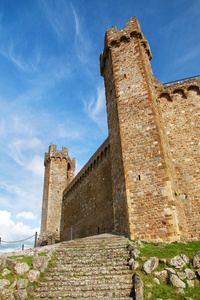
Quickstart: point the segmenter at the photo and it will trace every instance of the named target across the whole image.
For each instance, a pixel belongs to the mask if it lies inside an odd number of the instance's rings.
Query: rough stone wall
[[[100,233],[114,231],[128,236],[133,239],[149,240],[153,241],[160,240],[167,242],[182,240],[194,240],[200,238],[200,203],[200,177],[199,173],[200,153],[199,147],[200,139],[200,78],[183,81],[164,85],[154,78],[150,64],[151,52],[147,41],[141,30],[137,20],[134,16],[124,29],[118,31],[115,26],[106,32],[105,46],[100,58],[101,73],[105,82],[109,137],[91,158],[73,180],[75,164],[69,158],[65,150],[59,152],[53,144],[45,157],[45,174],[41,233],[61,235],[61,240],[70,240],[72,227],[73,239],[97,234],[99,227]],[[62,201],[62,192],[64,188],[63,197]]]
[[[61,240],[69,240],[71,237],[71,225],[72,229],[73,238],[77,237],[77,238],[89,236],[98,234],[98,227],[100,233],[110,232],[114,230],[113,211],[113,206],[111,190],[110,159],[110,150],[108,138],[97,151],[65,190],[63,194],[61,229]]]
[[[56,240],[60,240],[60,226],[61,218],[62,196],[64,189],[74,177],[75,164],[75,160],[71,161],[68,155],[68,149],[63,146],[62,151],[57,151],[56,145],[50,145],[49,149],[49,153],[45,153],[45,162],[44,160],[45,170],[44,186],[43,195],[42,213],[41,228],[41,235],[42,241],[50,237],[54,238]]]
[[[115,26],[106,32],[104,53],[100,56],[101,68],[101,73],[104,77],[106,90],[109,136],[110,140],[113,193],[115,224],[115,229],[126,234],[128,228],[129,236],[133,239],[174,241],[179,239],[179,232],[176,214],[177,214],[174,204],[174,197],[171,185],[166,156],[164,149],[165,145],[162,140],[162,133],[159,127],[159,117],[156,104],[154,80],[149,59],[151,59],[151,52],[146,39],[141,32],[139,24],[135,17],[129,21],[124,29],[118,31]],[[128,225],[126,218],[120,217],[126,211],[128,215]],[[123,176],[118,176],[121,168],[122,165],[123,170]]]
[[[190,240],[200,238],[200,170],[200,148],[199,150],[200,141],[200,78],[195,78],[190,80],[163,85],[162,83],[157,86],[158,106],[161,111],[162,116],[165,122],[165,128],[169,143],[172,161],[174,166],[173,178],[176,180],[176,188],[174,192],[181,208],[181,213],[178,217],[180,224],[185,218],[185,223],[182,224],[180,229],[181,235]]]

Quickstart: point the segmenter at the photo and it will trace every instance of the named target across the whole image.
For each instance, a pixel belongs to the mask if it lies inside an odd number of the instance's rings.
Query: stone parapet
[[[63,195],[67,196],[70,192],[74,190],[77,186],[81,184],[87,176],[93,172],[93,170],[97,168],[102,161],[110,151],[109,137],[103,143],[93,155],[71,182],[66,188],[63,193]]]
[[[155,81],[155,86],[157,94],[158,100],[159,100],[163,97],[170,101],[173,101],[175,93],[176,94],[178,93],[183,96],[182,97],[187,99],[188,97],[188,92],[191,91],[196,91],[197,94],[200,95],[200,76],[197,76],[197,77],[190,79],[182,80],[170,83],[168,83],[164,84],[157,81]]]

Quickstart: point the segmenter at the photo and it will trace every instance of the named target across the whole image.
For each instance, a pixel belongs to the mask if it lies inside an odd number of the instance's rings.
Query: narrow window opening
[[[139,174],[138,176],[139,182],[141,180],[141,176]]]
[[[184,192],[184,199],[188,198],[187,197],[187,196]]]

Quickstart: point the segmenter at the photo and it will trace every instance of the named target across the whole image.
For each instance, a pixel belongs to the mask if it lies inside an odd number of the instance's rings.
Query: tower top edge
[[[105,46],[107,45],[107,41],[111,40],[118,39],[122,36],[124,35],[125,36],[130,34],[131,32],[136,31],[141,32],[141,28],[137,18],[134,16],[126,23],[126,27],[122,28],[124,29],[117,30],[117,29],[116,25],[112,26],[111,28],[106,31],[105,40]]]
[[[45,155],[44,161],[46,162],[48,160],[52,158],[58,158],[65,159],[69,159],[68,152],[68,148],[64,147],[62,147],[62,150],[57,150],[57,145],[53,145],[52,143],[49,147],[49,152],[46,152]]]

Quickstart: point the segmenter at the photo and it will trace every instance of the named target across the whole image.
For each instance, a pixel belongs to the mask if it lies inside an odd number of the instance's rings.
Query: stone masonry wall
[[[174,172],[173,177],[175,178],[177,187],[174,192],[182,208],[181,214],[178,219],[186,219],[186,228],[180,228],[180,230],[189,240],[200,239],[200,170],[200,117],[200,77],[188,80],[164,85],[160,84],[157,86],[158,106],[160,108],[162,116],[165,121],[165,127],[169,142],[172,160],[174,167]]]
[[[118,31],[115,25],[106,32],[104,50],[100,57],[100,68],[105,84],[109,136],[73,180],[76,160],[70,160],[67,149],[63,147],[63,151],[57,151],[56,146],[51,144],[49,152],[45,156],[45,172],[41,230],[41,234],[52,235],[63,241],[72,238],[79,238],[94,235],[101,233],[114,231],[125,235],[132,239],[172,242],[182,240],[195,240],[200,238],[200,149],[200,77],[164,85],[154,78],[150,61],[152,57],[149,45],[145,37],[142,33],[136,16],[127,23],[125,28]]]
[[[135,17],[129,21],[124,29],[118,31],[115,26],[106,32],[105,43],[105,47],[100,59],[101,63],[101,73],[104,77],[106,90],[109,136],[110,140],[113,193],[115,224],[115,229],[126,234],[128,229],[131,239],[154,240],[158,239],[168,241],[180,240],[176,207],[174,204],[174,196],[170,179],[170,170],[167,165],[167,161],[166,154],[164,150],[166,144],[162,140],[162,131],[159,127],[160,123],[155,94],[154,80],[149,59],[151,59],[151,52],[146,39],[141,32],[139,24]],[[120,218],[125,210],[128,215],[128,225],[126,218]],[[123,176],[118,176],[118,172],[123,168]]]
[[[111,232],[114,228],[112,194],[110,168],[110,153],[109,140],[107,139],[97,151],[65,190],[63,194],[61,229],[61,240],[69,240],[71,237],[71,227],[72,225],[73,238],[77,237],[77,238],[89,236],[98,234],[98,228],[100,233]]]

